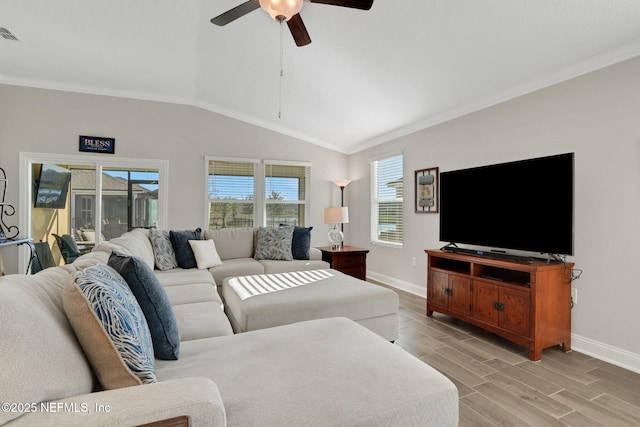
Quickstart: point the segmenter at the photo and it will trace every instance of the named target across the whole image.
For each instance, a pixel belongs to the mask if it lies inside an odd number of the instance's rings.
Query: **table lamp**
[[[343,239],[343,232],[337,228],[337,224],[348,223],[348,207],[331,207],[327,208],[324,208],[323,213],[324,224],[334,224],[328,235],[328,239],[331,245],[332,249],[336,249],[342,245]]]

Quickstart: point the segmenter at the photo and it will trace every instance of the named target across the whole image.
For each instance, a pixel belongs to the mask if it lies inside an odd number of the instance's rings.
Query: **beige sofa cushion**
[[[0,383],[2,387],[1,402],[37,402],[54,400],[91,392],[95,385],[95,378],[63,310],[62,289],[71,278],[75,269],[70,265],[46,269],[33,276],[11,275],[0,278]],[[8,411],[0,411],[0,425],[22,414]]]
[[[222,300],[217,290],[217,287],[213,278],[209,271],[192,269],[188,270],[177,268],[172,270],[162,271],[155,270],[156,276],[166,291],[170,301],[173,306],[200,302],[217,302],[222,308]]]
[[[164,287],[171,304],[174,307],[178,305],[189,304],[201,302],[217,302],[222,308],[222,301],[220,296],[216,290],[209,284],[201,283],[195,283],[197,284],[174,286]]]
[[[175,268],[170,270],[164,271],[157,270],[154,272],[161,284],[165,287],[177,286],[182,285],[198,283],[208,283],[214,290],[216,285],[210,273],[206,270],[188,269]]]
[[[222,261],[237,258],[253,258],[254,252],[254,236],[255,232],[254,228],[228,228],[216,230],[204,230],[204,239],[213,239],[219,255]]]
[[[155,258],[152,245],[150,238],[150,232],[146,229],[135,229],[125,233],[121,236],[113,239],[103,244],[97,245],[93,250],[106,252],[115,251],[128,255],[133,255],[142,258],[151,269],[155,269]]]
[[[264,273],[264,267],[260,262],[255,260],[252,258],[235,258],[233,259],[228,259],[224,261],[223,265],[209,269],[210,274],[213,276],[217,285],[221,286],[224,279],[228,277],[260,274]],[[277,262],[289,263],[285,261],[279,261]]]
[[[174,306],[174,311],[180,331],[181,345],[186,341],[229,335],[233,335],[233,330],[230,323],[223,310],[218,302],[197,302],[199,303],[183,304]]]

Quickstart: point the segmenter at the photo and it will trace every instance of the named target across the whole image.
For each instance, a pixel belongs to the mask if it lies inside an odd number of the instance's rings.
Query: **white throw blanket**
[[[264,274],[235,277],[228,279],[228,283],[242,301],[253,296],[289,289],[323,280],[334,276],[329,270],[310,270],[308,271],[299,271],[282,273]]]

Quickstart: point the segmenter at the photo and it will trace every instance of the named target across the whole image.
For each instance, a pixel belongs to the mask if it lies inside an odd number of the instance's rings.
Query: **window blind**
[[[209,201],[209,229],[228,228],[254,227],[255,200],[255,164],[251,161],[208,160],[208,166],[207,185]]]
[[[308,199],[310,178],[310,165],[305,163],[277,163],[277,161],[265,161],[265,194],[266,216],[266,226],[278,226],[282,224],[305,226],[308,215],[309,203]]]
[[[395,154],[390,156],[376,159],[371,161],[371,242],[376,243],[382,243],[400,247],[403,243],[403,154]]]

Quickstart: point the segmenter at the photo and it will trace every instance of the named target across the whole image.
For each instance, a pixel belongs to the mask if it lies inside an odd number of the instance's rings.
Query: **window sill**
[[[395,248],[400,249],[404,248],[402,243],[397,243],[381,241],[373,240],[372,239],[371,243],[376,246],[381,246]]]

